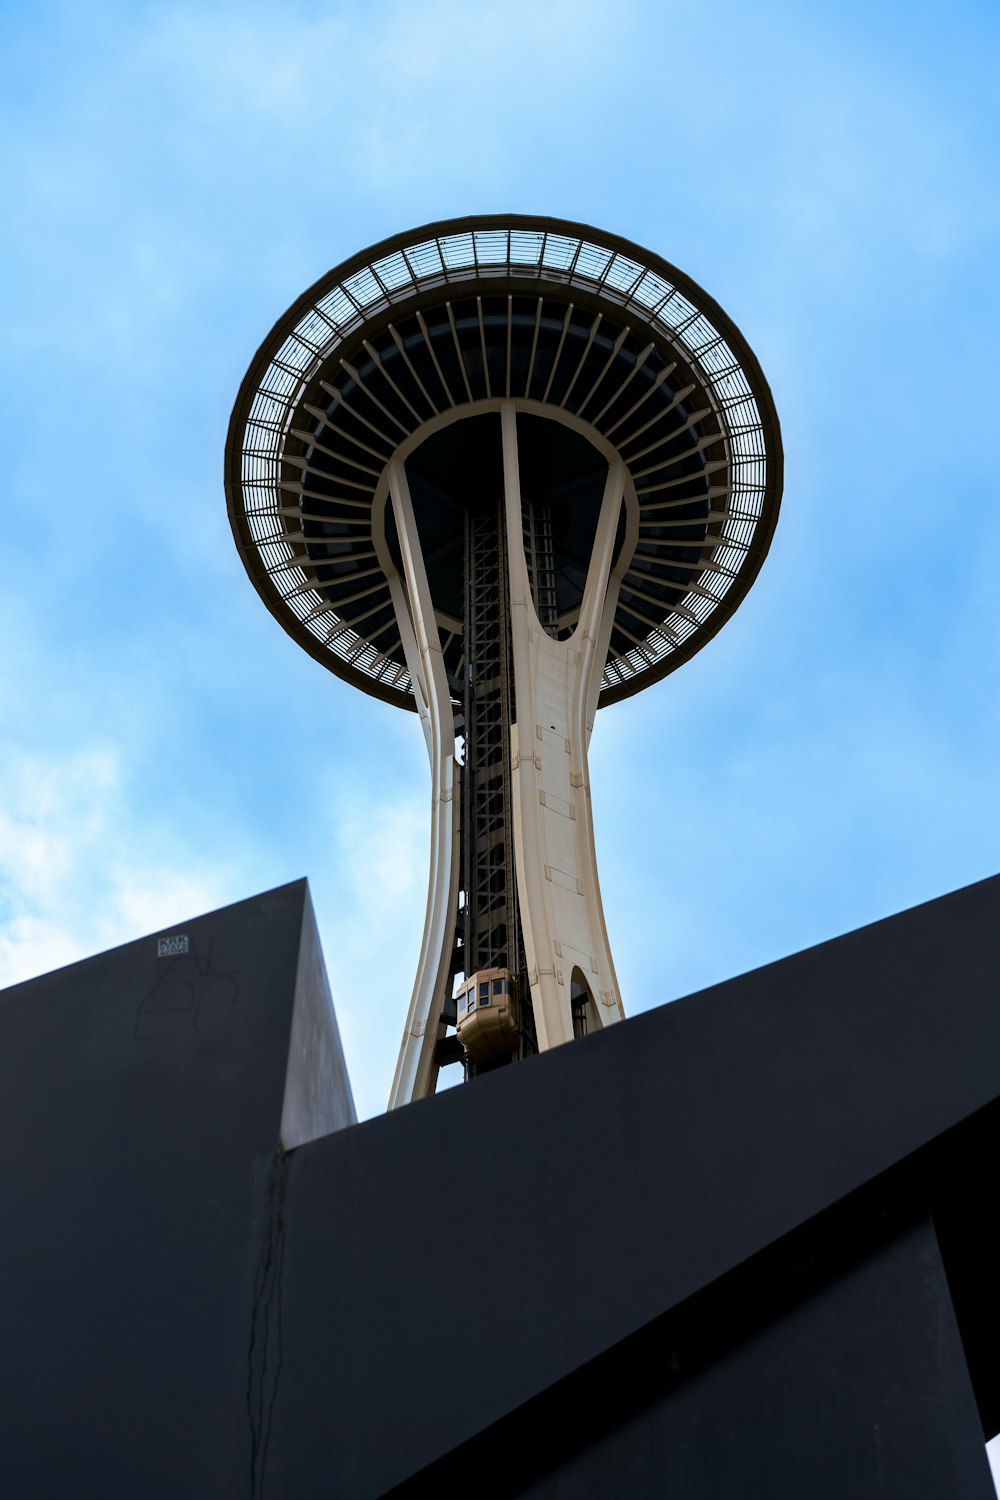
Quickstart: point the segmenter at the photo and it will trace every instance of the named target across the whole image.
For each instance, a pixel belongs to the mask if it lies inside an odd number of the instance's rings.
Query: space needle
[[[423,940],[390,1099],[393,1108],[434,1092],[440,1067],[458,1064],[468,1079],[616,1022],[625,1014],[603,917],[594,841],[587,752],[597,710],[650,686],[694,655],[732,615],[758,573],[773,534],[781,495],[782,456],[777,414],[757,360],[733,323],[695,283],[655,254],[588,226],[535,216],[502,215],[442,221],[384,241],[328,272],[280,318],[249,366],[230,421],[225,476],[230,518],[243,563],[269,609],[298,643],[346,682],[419,715],[431,771],[430,875]]]

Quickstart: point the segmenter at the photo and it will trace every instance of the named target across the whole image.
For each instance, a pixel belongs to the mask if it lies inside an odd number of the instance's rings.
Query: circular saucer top
[[[384,474],[392,457],[404,458],[447,670],[457,694],[463,671],[462,583],[465,509],[491,499],[501,480],[499,405],[506,399],[516,404],[522,494],[543,503],[555,577],[554,630],[565,638],[574,627],[609,457],[619,456],[626,466],[635,521],[599,696],[602,705],[630,695],[692,657],[731,615],[755,579],[773,535],[781,495],[782,453],[776,412],[757,361],[735,326],[705,292],[665,261],[617,237],[575,223],[530,216],[496,216],[443,221],[382,242],[328,273],[281,317],[253,360],[234,406],[227,443],[225,477],[230,518],[244,565],[271,612],[316,659],[353,684],[400,706],[415,706],[387,581],[396,545]]]

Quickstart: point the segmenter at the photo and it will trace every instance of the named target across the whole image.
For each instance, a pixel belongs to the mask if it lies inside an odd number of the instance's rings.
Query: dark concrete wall
[[[336,1472],[343,1496],[374,1494],[439,1458],[898,1163],[1000,1096],[1000,1019],[995,976],[1000,968],[1000,880],[993,879],[512,1068],[296,1151],[289,1161],[283,1336],[286,1360],[275,1408],[271,1453],[287,1494],[318,1495],[324,1476]],[[966,1381],[967,1416],[977,1423]]]
[[[157,934],[6,991],[0,998],[0,1181],[3,1185],[0,1281],[4,1306],[0,1344],[0,1409],[3,1488],[9,1495],[135,1497],[225,1495],[250,1426],[247,1399],[254,1300],[266,1265],[294,1002],[315,978],[315,927],[305,881],[301,881],[170,930],[188,939],[188,954],[159,958]],[[326,1120],[354,1118],[348,1089]]]
[[[905,1194],[882,1186],[859,1196],[652,1323],[392,1491],[397,1500],[465,1493],[473,1475],[476,1500],[601,1500],[605,1497],[766,1500],[842,1500],[846,1496],[914,1497],[927,1495],[993,1498],[994,1491],[976,1424],[933,1228]]]
[[[0,1121],[3,1475],[17,1496],[261,1497],[279,1500],[407,1494],[729,1493],[742,1472],[750,1495],[991,1496],[978,1418],[938,1246],[966,1321],[998,1307],[980,1292],[1000,1249],[967,1203],[1000,1141],[1000,927],[995,879],[388,1116],[346,1129],[354,1115],[304,882],[185,924],[189,954],[159,959],[152,937],[0,995]]]

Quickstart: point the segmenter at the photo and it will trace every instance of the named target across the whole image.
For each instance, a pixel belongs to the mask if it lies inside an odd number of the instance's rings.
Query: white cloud
[[[128,941],[177,917],[208,910],[225,899],[228,880],[224,868],[202,864],[192,868],[165,829],[130,805],[119,751],[107,744],[60,755],[9,755],[0,770],[0,988]]]
[[[430,799],[429,778],[426,798],[373,798],[371,791],[355,782],[353,791],[341,788],[332,800],[327,857],[312,883],[334,1002],[348,1059],[358,1112],[363,1118],[384,1110],[404,1028],[420,947],[428,880]]]

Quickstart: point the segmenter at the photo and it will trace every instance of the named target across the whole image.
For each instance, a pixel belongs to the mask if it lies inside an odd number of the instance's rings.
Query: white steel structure
[[[700,289],[657,257],[580,225],[515,217],[442,223],[387,242],[329,274],[280,320],[251,367],[234,410],[226,458],[230,516],[245,565],[269,607],[310,653],[357,686],[418,711],[427,744],[432,786],[430,880],[423,943],[390,1102],[394,1107],[433,1092],[441,1064],[462,1060],[467,1076],[571,1039],[623,1016],[600,897],[591,812],[588,747],[597,707],[642,688],[691,656],[729,617],[757,574],[775,524],[781,488],[781,444],[770,394],[752,354],[733,325]]]

